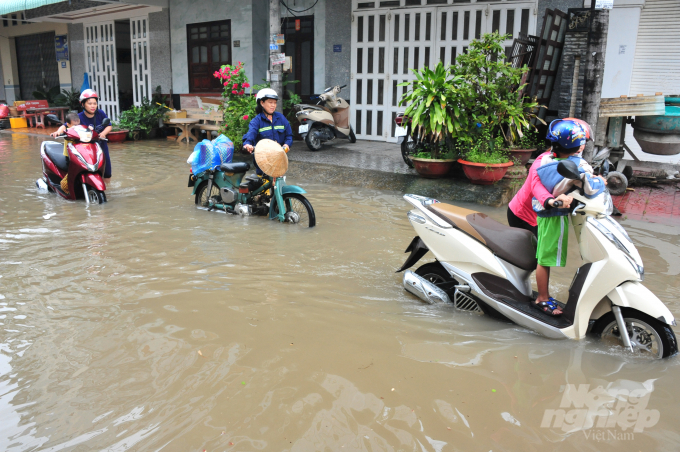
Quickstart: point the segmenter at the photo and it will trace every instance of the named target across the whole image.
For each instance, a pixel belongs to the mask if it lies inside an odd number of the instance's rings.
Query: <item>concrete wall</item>
[[[325,19],[326,25],[325,29],[326,35],[325,61],[326,71],[324,83],[326,87],[345,84],[348,86],[342,90],[341,96],[347,100],[351,99],[350,80],[351,58],[351,0],[334,0],[326,3],[326,15]],[[341,52],[334,52],[333,45],[341,45]]]
[[[231,19],[231,27],[232,41],[240,40],[240,47],[232,47],[232,63],[243,61],[246,65],[246,74],[252,82],[259,83],[262,77],[254,78],[253,63],[254,45],[253,36],[258,30],[252,30],[253,18],[252,0],[241,1],[233,0],[201,0],[199,8],[196,1],[186,0],[169,0],[170,18],[172,73],[173,92],[179,94],[189,93],[187,42],[186,24],[190,24]],[[256,14],[266,14],[268,24],[268,8]],[[269,31],[267,26],[261,33],[268,37]],[[260,39],[255,41],[260,43]]]
[[[252,20],[252,27],[253,32],[252,41],[252,63],[251,61],[252,73],[251,84],[261,84],[266,78],[266,74],[269,67],[269,0],[252,0],[253,9]]]
[[[611,98],[629,94],[632,76],[632,72],[641,10],[644,5],[644,0],[615,0],[614,7],[610,12],[605,59],[605,68],[603,77],[602,98]]]
[[[149,34],[150,56],[151,71],[150,72],[150,89],[153,91],[160,84],[162,93],[170,93],[172,89],[172,61],[170,47],[171,40],[170,31],[170,12],[168,8],[163,8],[162,12],[152,13],[149,14]],[[184,36],[186,40],[186,31]]]
[[[325,0],[320,0],[315,4],[315,0],[298,0],[295,2],[287,2],[289,8],[295,11],[306,11],[298,13],[291,13],[281,4],[281,17],[305,16],[314,15],[314,85],[313,90],[317,93],[321,92],[327,87],[326,82],[327,67],[326,66],[326,53],[327,15],[326,11],[329,6],[334,7],[335,0],[328,2]],[[341,0],[336,1],[341,4]]]

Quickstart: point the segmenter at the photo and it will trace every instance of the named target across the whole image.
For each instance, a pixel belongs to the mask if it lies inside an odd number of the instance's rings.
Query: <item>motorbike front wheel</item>
[[[284,214],[287,223],[290,223],[310,228],[316,225],[315,213],[311,204],[302,194],[293,194],[289,193],[282,196],[286,210]],[[272,198],[273,208],[274,212],[278,215],[279,211],[276,198]]]
[[[86,195],[90,204],[101,204],[107,201],[104,192],[97,190],[93,187],[87,186],[87,191]]]
[[[416,144],[410,136],[406,136],[401,144],[401,149],[402,157],[405,163],[409,168],[413,168],[413,163],[411,159],[411,156],[416,153]]]
[[[204,207],[208,207],[209,203],[209,199],[214,196],[220,196],[219,187],[215,184],[212,185],[211,193],[208,193],[208,181],[203,182],[196,192],[195,199],[195,204]]]
[[[305,138],[306,145],[310,150],[314,152],[319,151],[322,147],[322,141],[320,135],[320,131],[315,128],[311,128],[307,134]]]
[[[678,350],[677,340],[673,331],[669,326],[639,311],[628,308],[621,308],[622,313],[630,341],[636,354],[664,358],[676,354]],[[592,334],[600,338],[606,345],[623,345],[618,324],[614,316],[613,312],[609,312],[599,319],[593,328]]]

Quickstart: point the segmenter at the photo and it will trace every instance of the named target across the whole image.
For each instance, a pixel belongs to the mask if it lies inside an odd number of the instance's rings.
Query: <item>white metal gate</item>
[[[130,33],[132,52],[133,99],[135,105],[140,105],[144,97],[145,98],[151,99],[152,92],[150,86],[150,55],[148,31],[148,15],[130,18]]]
[[[533,34],[536,27],[535,2],[470,3],[461,5],[387,9],[356,9],[359,4],[355,1],[352,25],[351,81],[353,98],[352,107],[352,122],[357,138],[366,139],[394,141],[394,119],[398,111],[406,109],[398,106],[399,100],[408,87],[397,87],[399,83],[416,79],[411,69],[420,69],[425,66],[432,68],[441,60],[447,65],[452,63],[457,55],[466,51],[470,41],[492,31],[511,34],[512,38],[505,43],[507,51],[520,32]]]
[[[85,48],[87,59],[87,67],[90,87],[100,95],[99,108],[105,111],[112,120],[117,120],[119,112],[118,89],[114,21],[106,22],[84,24],[85,32]]]

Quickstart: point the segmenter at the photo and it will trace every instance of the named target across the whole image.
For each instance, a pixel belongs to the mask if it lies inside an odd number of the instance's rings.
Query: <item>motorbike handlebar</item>
[[[554,208],[558,208],[562,206],[564,202],[557,200],[555,202],[554,200],[553,206]]]

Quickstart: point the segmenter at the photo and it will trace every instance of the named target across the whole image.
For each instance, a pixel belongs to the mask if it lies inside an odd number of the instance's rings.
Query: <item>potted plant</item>
[[[523,134],[518,140],[511,144],[509,151],[512,157],[518,159],[519,161],[518,165],[525,166],[531,158],[531,156],[536,149],[544,145],[544,141],[539,134],[537,130],[530,130]]]
[[[504,145],[504,139],[500,136],[494,136],[492,131],[487,128],[482,128],[480,123],[477,123],[479,131],[471,141],[467,141],[473,145],[463,154],[464,158],[459,158],[458,161],[461,165],[466,176],[472,183],[477,184],[485,185],[494,183],[502,179],[506,172],[513,164]]]
[[[115,142],[124,142],[130,130],[122,127],[119,121],[112,123],[112,130],[107,136],[108,141],[112,143]]]
[[[455,153],[454,139],[460,126],[457,118],[460,114],[458,103],[458,92],[457,83],[461,78],[452,74],[450,68],[446,68],[440,61],[433,71],[427,67],[420,70],[412,70],[416,77],[417,81],[401,83],[397,86],[410,86],[410,90],[401,97],[400,105],[407,105],[404,115],[404,120],[409,123],[408,133],[416,142],[416,151],[411,159],[416,170],[422,176],[432,178],[442,177],[448,173],[456,160]]]
[[[163,118],[165,114],[164,109],[166,108],[161,105],[154,104],[145,97],[139,106],[134,106],[130,109],[123,112],[119,115],[117,126],[121,130],[128,130],[130,138],[137,140],[141,138],[155,138],[158,127],[159,120]]]
[[[458,160],[473,183],[486,184],[499,180],[513,163],[505,147],[505,143],[513,143],[524,135],[524,131],[536,129],[530,122],[535,118],[542,122],[535,114],[537,103],[525,100],[520,94],[525,85],[521,85],[521,77],[529,68],[515,68],[505,58],[503,42],[510,37],[493,32],[471,42],[467,52],[458,56],[452,70],[453,74],[461,80],[457,90],[457,97],[460,107],[456,136],[466,158]]]

